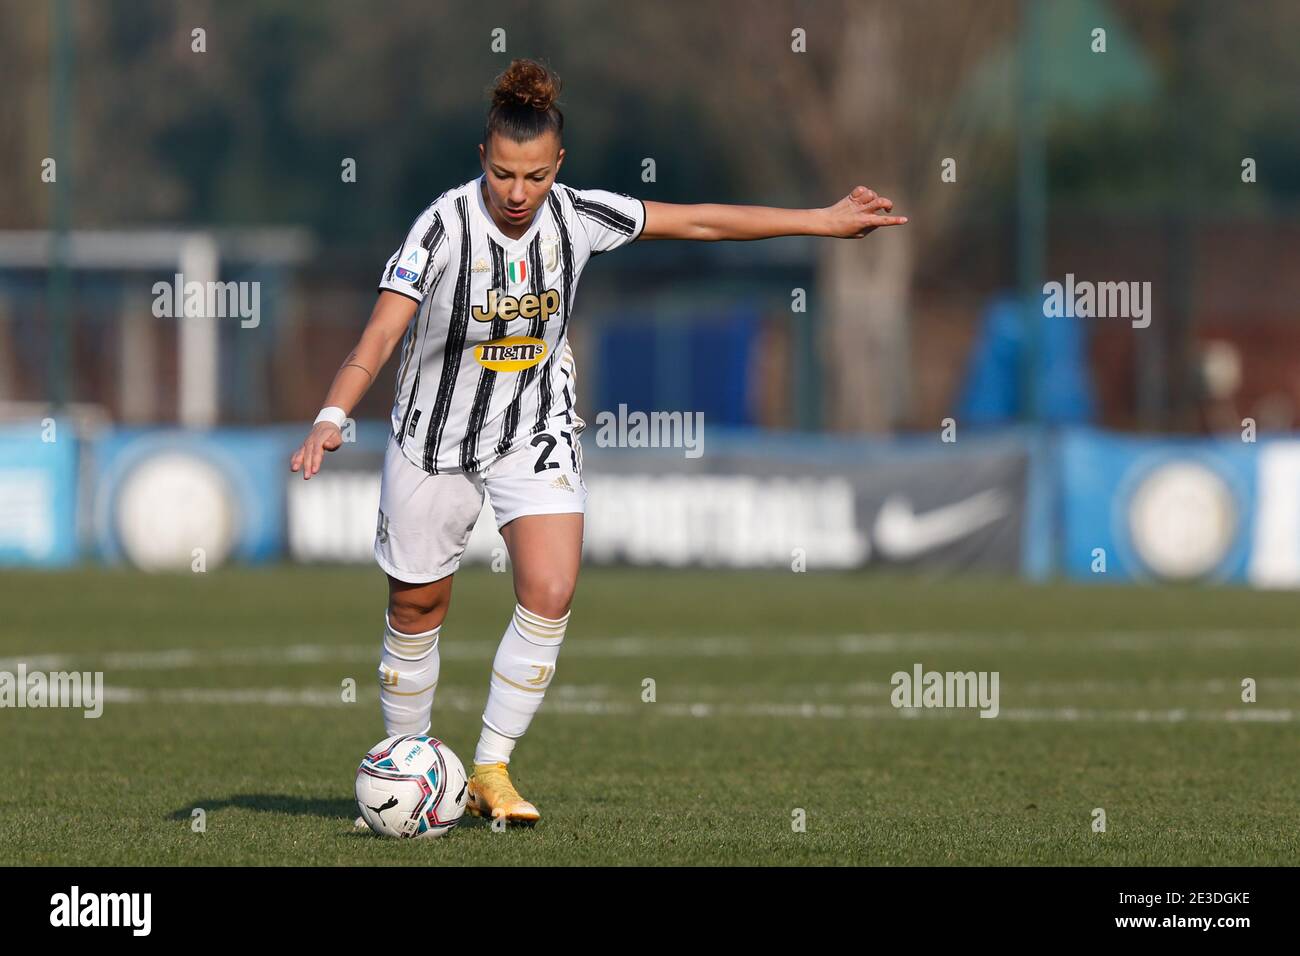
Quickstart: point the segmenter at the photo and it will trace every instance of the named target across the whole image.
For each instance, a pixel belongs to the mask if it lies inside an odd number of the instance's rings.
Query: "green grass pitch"
[[[500,832],[469,818],[443,840],[398,842],[353,832],[352,776],[361,754],[383,736],[374,677],[386,594],[375,569],[274,568],[159,577],[109,570],[0,574],[0,669],[101,670],[110,696],[97,721],[69,709],[0,710],[0,863],[11,865],[876,864],[1293,865],[1300,861],[1300,628],[1300,595],[1220,589],[1048,585],[991,579],[941,581],[868,575],[585,570],[555,681],[512,766],[517,785],[544,815],[536,829]],[[508,574],[462,571],[442,638],[442,672],[432,727],[467,763],[473,752],[491,659],[513,603]],[[890,704],[890,676],[917,663],[929,670],[988,670],[1000,674],[1000,716],[982,720],[974,710],[897,711]],[[1242,679],[1256,680],[1258,701],[1242,702]],[[192,809],[205,810],[206,832],[191,830]],[[1093,832],[1093,808],[1105,809],[1106,832]],[[342,700],[347,677],[358,684],[356,703]],[[654,680],[655,701],[642,700],[645,679]]]

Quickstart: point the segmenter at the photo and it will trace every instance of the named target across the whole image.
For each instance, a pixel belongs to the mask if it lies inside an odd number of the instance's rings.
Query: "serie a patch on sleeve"
[[[417,281],[423,271],[428,259],[429,252],[421,246],[413,249],[405,257],[395,271],[396,278],[409,283]]]

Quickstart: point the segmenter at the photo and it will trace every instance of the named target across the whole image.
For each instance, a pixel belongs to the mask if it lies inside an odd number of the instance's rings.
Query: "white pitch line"
[[[1000,678],[1001,687],[1018,696],[1050,697],[1093,694],[1130,696],[1171,694],[1240,694],[1241,683],[1234,679],[1215,678],[1145,679],[1138,678],[1014,681],[1004,670]],[[671,687],[675,694],[706,694],[713,691],[735,696],[751,693],[757,695],[775,690],[789,696],[830,697],[887,697],[895,686],[886,680],[837,683],[828,682],[793,684],[740,685],[695,685],[672,682]],[[1259,679],[1258,684],[1272,694],[1282,693],[1293,694],[1300,693],[1300,677],[1267,676]]]
[[[974,708],[899,709],[881,705],[855,705],[819,702],[756,702],[741,704],[722,702],[678,702],[634,703],[604,699],[610,689],[603,685],[577,685],[545,702],[542,710],[554,714],[609,717],[658,716],[697,718],[793,718],[867,721],[897,719],[981,719]],[[1185,708],[1112,710],[1092,708],[1064,707],[1056,708],[1003,708],[994,720],[1017,722],[1199,723],[1282,723],[1297,720],[1297,712],[1289,708],[1222,710],[1193,710]],[[300,707],[347,707],[338,688],[164,688],[160,689],[109,687],[104,692],[106,703],[293,706]],[[482,710],[483,694],[438,692],[434,708],[468,712]],[[369,704],[376,694],[364,693],[360,696]]]
[[[794,657],[916,653],[954,650],[992,652],[1011,650],[1058,651],[1063,643],[1076,652],[1079,648],[1137,651],[1184,649],[1188,646],[1210,649],[1243,648],[1276,639],[1290,646],[1295,642],[1295,632],[1280,630],[1240,631],[1213,630],[1177,632],[1009,633],[956,632],[870,633],[768,636],[710,635],[695,637],[572,637],[565,643],[564,658],[595,658]],[[188,648],[93,653],[77,652],[41,653],[0,658],[0,670],[15,670],[21,662],[30,670],[90,669],[107,671],[164,670],[293,663],[370,662],[378,660],[379,640],[363,644],[299,644],[208,649]],[[447,660],[490,659],[497,647],[496,640],[458,639],[452,634],[440,642],[440,654]]]

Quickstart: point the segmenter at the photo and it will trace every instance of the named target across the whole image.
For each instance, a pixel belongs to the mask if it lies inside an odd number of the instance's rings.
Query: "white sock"
[[[517,604],[513,617],[503,636],[494,661],[487,704],[483,716],[483,729],[473,758],[476,764],[500,762],[508,763],[517,740],[524,734],[543,701],[545,690],[553,678],[556,662],[570,615],[554,620],[542,617]]]
[[[439,677],[440,661],[438,646],[440,627],[418,634],[406,634],[393,629],[386,616],[381,660],[378,670],[381,709],[387,734],[425,734],[429,730],[433,697]]]

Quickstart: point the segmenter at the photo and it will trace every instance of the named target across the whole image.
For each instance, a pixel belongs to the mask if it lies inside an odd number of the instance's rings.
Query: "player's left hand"
[[[902,225],[908,222],[907,217],[889,215],[893,208],[892,200],[878,195],[867,187],[859,185],[840,201],[824,210],[829,222],[829,235],[838,238],[862,238],[877,228],[884,226]]]

